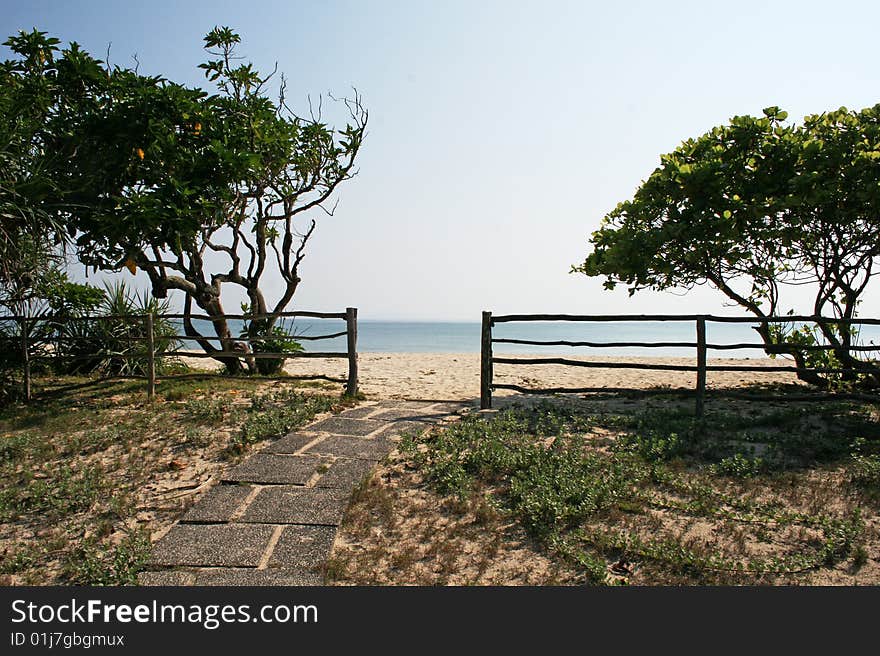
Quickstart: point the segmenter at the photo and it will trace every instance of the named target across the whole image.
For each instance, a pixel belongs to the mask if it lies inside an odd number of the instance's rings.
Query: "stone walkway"
[[[328,556],[353,489],[391,451],[404,433],[425,430],[430,424],[446,420],[469,405],[465,403],[406,401],[367,403],[305,427],[282,438],[227,471],[220,484],[208,491],[154,546],[147,570],[140,575],[140,585],[322,585],[321,567]]]

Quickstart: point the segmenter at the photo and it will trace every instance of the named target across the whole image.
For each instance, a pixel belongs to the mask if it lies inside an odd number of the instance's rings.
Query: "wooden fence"
[[[354,396],[358,393],[357,308],[347,308],[345,312],[332,313],[304,311],[286,312],[256,315],[226,314],[221,316],[172,314],[116,315],[77,317],[63,317],[43,316],[38,317],[0,316],[0,321],[15,323],[18,327],[17,339],[21,350],[24,398],[29,401],[32,397],[32,371],[34,361],[50,360],[60,357],[70,360],[92,359],[107,354],[98,352],[81,354],[71,358],[55,351],[45,354],[31,355],[31,348],[36,340],[30,336],[39,324],[51,326],[72,322],[115,321],[130,325],[139,324],[143,329],[140,335],[127,335],[121,339],[126,342],[144,342],[146,348],[140,351],[111,354],[115,358],[139,360],[146,363],[146,373],[138,375],[112,376],[126,378],[141,378],[146,380],[150,397],[155,396],[157,379],[156,363],[161,358],[182,356],[197,358],[235,358],[242,360],[305,358],[344,358],[348,360],[348,377],[343,379],[321,374],[312,375],[276,376],[285,379],[321,379],[345,384],[345,395]],[[253,348],[231,351],[216,350],[210,353],[185,350],[180,347],[180,341],[198,341],[220,342],[220,337],[206,336],[156,334],[158,319],[208,321],[218,318],[229,320],[253,320],[297,318],[333,319],[346,321],[346,330],[337,332],[315,335],[294,334],[289,337],[294,341],[314,341],[346,337],[347,350],[332,352],[274,352],[262,350],[255,352]],[[236,343],[248,343],[276,338],[276,335],[259,334],[252,337],[246,335],[232,338]],[[56,338],[61,341],[95,338],[73,335],[66,335]],[[174,349],[167,350],[156,348],[159,341],[177,345]],[[39,341],[52,343],[52,337],[41,336]],[[181,378],[181,374],[168,374],[161,378]]]
[[[483,311],[482,316],[481,347],[481,409],[492,408],[492,392],[501,388],[529,394],[575,393],[603,391],[634,391],[634,388],[555,388],[533,389],[511,384],[501,384],[493,382],[494,364],[529,365],[561,365],[592,368],[657,370],[697,372],[695,391],[697,416],[703,415],[706,392],[706,376],[709,371],[852,373],[851,369],[824,367],[721,365],[708,365],[707,350],[766,349],[765,343],[739,343],[727,344],[707,343],[706,326],[708,322],[727,323],[805,323],[845,325],[880,325],[880,319],[836,319],[816,316],[730,317],[707,315],[601,315],[527,314],[493,316],[491,312]],[[653,342],[631,341],[606,342],[557,340],[531,340],[493,337],[492,327],[501,322],[555,322],[694,322],[696,342]],[[631,347],[654,348],[696,348],[695,365],[574,360],[562,357],[494,357],[493,345],[498,343],[540,346],[558,346],[604,348]],[[835,349],[830,344],[797,346],[802,351],[829,351]],[[879,351],[879,345],[855,345],[847,347],[849,351]]]

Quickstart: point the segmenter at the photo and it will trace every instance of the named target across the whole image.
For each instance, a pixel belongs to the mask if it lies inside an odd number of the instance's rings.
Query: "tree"
[[[0,64],[0,402],[16,397],[19,388],[15,380],[23,361],[23,341],[26,337],[30,356],[40,355],[52,328],[33,320],[58,311],[73,311],[97,301],[99,292],[90,287],[71,282],[63,270],[67,234],[56,213],[61,190],[49,172],[57,155],[47,146],[45,125],[52,113],[57,90],[54,72],[54,47],[59,42],[35,30],[9,39],[5,44],[21,55],[20,59]]]
[[[862,296],[874,274],[874,266],[880,251],[880,104],[857,112],[850,112],[844,108],[824,114],[806,117],[801,134],[801,154],[798,171],[792,182],[792,196],[796,201],[789,214],[798,239],[793,242],[795,256],[808,270],[817,289],[812,310],[813,315],[853,319]],[[875,365],[852,356],[852,332],[848,325],[819,324],[822,336],[833,347],[836,360],[846,368],[858,372],[869,372],[875,380],[878,374]]]
[[[801,126],[785,125],[786,113],[775,107],[764,109],[764,117],[739,116],[661,157],[661,164],[628,201],[619,204],[591,237],[592,252],[573,271],[606,278],[606,289],[624,282],[632,294],[641,289],[686,289],[709,283],[741,307],[760,317],[784,314],[782,292],[789,287],[809,285],[815,292],[812,315],[852,320],[861,296],[874,273],[874,263],[880,253],[880,122],[880,105],[857,112],[841,109],[806,118]],[[769,354],[790,354],[800,368],[816,362],[816,354],[801,347],[818,339],[818,334],[762,323],[756,328]],[[878,367],[853,355],[851,330],[847,324],[818,324],[821,335],[833,349],[834,362],[849,371],[848,379],[864,373],[877,381]],[[800,372],[800,378],[816,384],[826,384],[828,379],[813,372]]]
[[[249,64],[238,64],[235,49],[241,38],[227,27],[217,27],[205,37],[205,46],[213,58],[202,66],[208,79],[218,85],[214,95],[129,69],[105,66],[72,43],[53,64],[51,73],[56,82],[53,109],[46,124],[47,146],[61,156],[52,161],[51,176],[65,190],[54,214],[74,234],[78,255],[85,265],[109,270],[145,270],[157,299],[176,289],[184,294],[185,331],[209,353],[241,350],[224,317],[223,290],[228,284],[243,289],[249,300],[251,337],[273,330],[276,320],[257,316],[286,310],[300,284],[300,266],[317,222],[312,218],[303,225],[300,220],[308,211],[334,212],[327,204],[340,184],[355,175],[354,164],[364,137],[368,115],[358,94],[343,101],[351,121],[340,131],[323,124],[320,111],[306,119],[295,115],[286,105],[284,77],[276,100],[266,92],[273,75],[262,76]],[[219,348],[197,331],[190,319],[194,304],[210,316]],[[273,270],[284,281],[280,298],[270,305],[263,292],[264,281]],[[217,356],[231,373],[243,369],[240,358]],[[12,47],[27,62],[34,55]],[[44,41],[42,48],[57,52],[55,44]]]
[[[65,234],[63,228],[50,208],[57,195],[57,186],[47,171],[52,154],[46,147],[44,126],[53,105],[54,81],[44,73],[52,65],[53,47],[59,42],[36,31],[11,38],[5,44],[23,55],[21,60],[4,62],[0,67],[0,304],[10,311],[24,313],[24,307],[38,285],[41,273],[51,268],[50,263],[59,261],[62,254],[58,246],[63,245]]]

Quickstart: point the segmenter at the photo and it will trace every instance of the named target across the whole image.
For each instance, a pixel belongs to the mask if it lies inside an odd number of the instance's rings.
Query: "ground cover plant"
[[[720,400],[710,404],[704,420],[695,420],[691,404],[672,399],[610,399],[558,400],[509,407],[488,418],[476,415],[404,441],[399,452],[357,490],[327,570],[328,578],[336,583],[425,584],[874,584],[880,583],[880,428],[876,404],[838,400],[796,404]]]
[[[133,584],[148,555],[151,542],[163,534],[189,505],[215,481],[218,473],[250,451],[343,402],[317,388],[296,388],[291,381],[236,380],[213,377],[161,381],[155,402],[147,398],[144,382],[69,378],[39,379],[37,400],[29,405],[11,405],[0,410],[0,584],[63,584],[108,585]]]

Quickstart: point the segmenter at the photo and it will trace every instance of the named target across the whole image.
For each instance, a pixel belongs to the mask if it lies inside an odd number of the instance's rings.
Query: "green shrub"
[[[811,347],[827,345],[827,341],[818,325],[798,325],[791,324],[771,324],[768,328],[773,343],[806,347],[801,353],[805,367],[823,369],[846,369],[845,373],[823,373],[822,378],[827,381],[831,389],[845,390],[866,381],[868,376],[857,372],[850,366],[843,363],[832,350],[811,350]],[[858,328],[854,325],[829,323],[830,330],[840,343],[858,343]],[[772,360],[776,354],[771,352],[769,356]]]
[[[92,313],[105,297],[104,292],[90,285],[71,282],[55,261],[36,264],[28,275],[29,283],[16,290],[10,289],[9,281],[0,281],[0,308],[7,315],[0,318],[0,402],[9,402],[21,399],[23,390],[21,379],[24,365],[22,338],[26,336],[32,374],[48,373],[51,369],[51,356],[59,354],[63,347],[57,340],[63,320]],[[27,317],[24,320],[10,317]]]
[[[150,541],[146,533],[136,532],[128,535],[117,545],[107,546],[101,544],[93,538],[87,538],[65,558],[65,574],[70,583],[81,585],[112,586],[137,584],[137,574],[143,569],[150,552]]]
[[[99,499],[106,489],[102,467],[98,465],[76,469],[63,465],[57,469],[50,478],[32,478],[28,477],[16,486],[9,486],[0,490],[0,520],[5,521],[13,520],[25,514],[39,514],[49,519],[60,517],[88,509]]]
[[[724,458],[719,462],[712,465],[710,469],[715,475],[724,475],[736,478],[746,479],[755,477],[763,471],[765,467],[763,460],[757,457],[750,457],[746,456],[741,453],[737,453],[732,456]]]
[[[515,408],[500,412],[488,422],[476,417],[468,418],[450,426],[432,438],[430,451],[420,458],[427,478],[441,493],[467,497],[476,481],[499,486],[499,495],[503,503],[533,536],[547,538],[561,530],[614,507],[619,503],[636,501],[631,487],[647,475],[647,469],[626,453],[609,455],[585,453],[583,439],[566,433],[575,425],[570,419],[558,414],[556,421],[548,421],[540,409],[531,411]],[[528,430],[538,427],[557,432],[560,436],[549,449]],[[409,446],[418,460],[420,454]]]
[[[147,326],[143,316],[153,313],[154,352],[159,355],[175,347],[177,329],[172,322],[159,316],[170,311],[168,301],[159,301],[146,293],[135,294],[122,282],[106,286],[105,296],[96,310],[106,316],[93,319],[79,319],[75,317],[57,323],[56,351],[58,355],[57,363],[60,370],[68,374],[99,373],[103,375],[146,375],[148,366]],[[168,364],[164,358],[156,357],[155,364],[157,373],[161,373]]]
[[[230,398],[223,396],[213,396],[211,397],[204,397],[192,398],[186,401],[183,406],[184,411],[189,418],[199,423],[206,424],[214,424],[222,422],[233,407],[233,403]]]
[[[853,460],[850,470],[850,480],[856,487],[880,493],[880,455],[875,455],[857,454],[853,456]]]
[[[330,397],[305,395],[294,391],[286,393],[254,397],[246,419],[239,434],[233,437],[230,447],[231,453],[240,453],[249,445],[267,438],[280,436],[306,423],[318,413],[329,410],[334,403]]]
[[[839,519],[826,519],[820,523],[824,540],[820,552],[820,556],[826,566],[831,566],[847,557],[855,554],[865,530],[865,525],[859,509],[855,509],[848,517]]]

